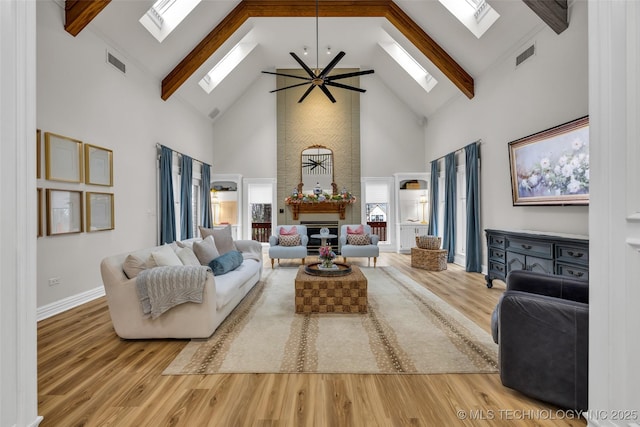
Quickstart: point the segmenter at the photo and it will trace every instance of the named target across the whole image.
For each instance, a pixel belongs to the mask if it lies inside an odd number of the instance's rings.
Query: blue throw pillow
[[[243,255],[238,251],[230,251],[214,259],[209,263],[209,267],[212,269],[214,276],[217,276],[225,274],[233,270],[242,264],[243,260]]]

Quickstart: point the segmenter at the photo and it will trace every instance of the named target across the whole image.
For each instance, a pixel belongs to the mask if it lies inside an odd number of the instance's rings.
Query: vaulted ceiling
[[[332,59],[323,52],[329,45],[333,53],[345,51],[346,55],[340,63],[341,68],[374,68],[376,73],[361,80],[361,87],[367,89],[367,79],[377,78],[408,105],[415,115],[429,117],[453,97],[462,96],[472,99],[475,92],[474,77],[482,75],[495,62],[517,54],[525,42],[544,27],[543,19],[558,34],[568,26],[566,0],[496,0],[488,2],[501,15],[496,23],[478,40],[438,0],[319,0],[318,13],[320,17],[316,41],[316,0],[203,0],[189,16],[160,44],[138,21],[153,4],[155,0],[66,0],[66,31],[76,36],[87,27],[114,48],[114,54],[125,63],[133,63],[159,82],[158,96],[166,100],[176,95],[208,117],[212,111],[225,111],[258,79],[266,79],[275,85],[275,78],[259,71],[280,68],[300,68],[288,52],[295,52],[302,57],[304,46],[309,51],[309,65],[314,66],[316,42],[322,51],[319,55],[320,69]],[[257,42],[257,47],[208,95],[197,82],[241,40]],[[379,45],[394,39],[439,81],[436,87],[427,94]]]

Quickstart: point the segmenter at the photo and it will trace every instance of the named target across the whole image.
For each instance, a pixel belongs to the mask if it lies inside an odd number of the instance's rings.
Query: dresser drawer
[[[579,264],[586,266],[588,266],[589,260],[589,254],[587,248],[583,248],[561,245],[556,246],[556,259],[561,262],[565,262]]]
[[[498,249],[494,248],[490,248],[489,250],[489,254],[490,260],[496,261],[504,263],[505,261],[505,251],[503,250]]]
[[[531,240],[508,238],[506,242],[506,250],[528,255],[534,255],[534,256],[552,259],[553,257],[553,243],[541,242]]]
[[[489,247],[490,246],[496,248],[504,249],[505,247],[506,240],[504,236],[496,235],[489,235],[488,240]]]
[[[570,265],[561,263],[557,263],[557,269],[556,274],[561,276],[570,277],[575,279],[584,280],[588,280],[589,276],[589,272],[588,268],[580,266]]]
[[[492,276],[493,277],[503,279],[507,278],[506,277],[506,269],[505,265],[497,262],[490,261],[489,264],[489,271]]]

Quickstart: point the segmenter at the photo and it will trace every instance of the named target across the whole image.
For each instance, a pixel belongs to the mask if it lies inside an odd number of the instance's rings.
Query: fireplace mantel
[[[299,214],[321,214],[325,213],[330,214],[339,214],[340,220],[345,220],[346,207],[353,202],[346,199],[346,201],[306,202],[302,202],[286,203],[292,210],[294,220],[299,220]]]

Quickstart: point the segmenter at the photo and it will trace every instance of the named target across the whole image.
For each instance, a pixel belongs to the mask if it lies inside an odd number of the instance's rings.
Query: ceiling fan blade
[[[302,96],[299,100],[298,103],[301,103],[309,94],[316,86],[317,85],[312,84]]]
[[[262,73],[280,76],[288,77],[310,81],[311,79],[308,77],[299,76],[288,74],[276,72],[262,71]]]
[[[310,68],[293,52],[290,52],[290,54],[301,66],[309,75],[312,79],[316,77],[316,76]]]
[[[352,86],[342,84],[334,82],[329,81],[325,81],[325,85],[351,90],[356,91],[363,93],[367,91],[366,90]]]
[[[337,64],[345,55],[345,51],[340,51],[334,58],[322,71],[319,76],[321,78],[325,77]]]
[[[278,92],[279,91],[288,89],[305,85],[310,84],[310,82],[309,82],[298,83],[300,84],[291,85],[289,86],[276,89],[269,92],[270,93]]]
[[[319,86],[321,90],[322,90],[332,103],[333,103],[337,102],[328,89],[324,84],[320,85]]]
[[[326,77],[325,80],[335,80],[352,77],[363,75],[372,74],[374,73],[374,70],[363,70],[365,71],[360,71],[341,74],[329,76]]]

